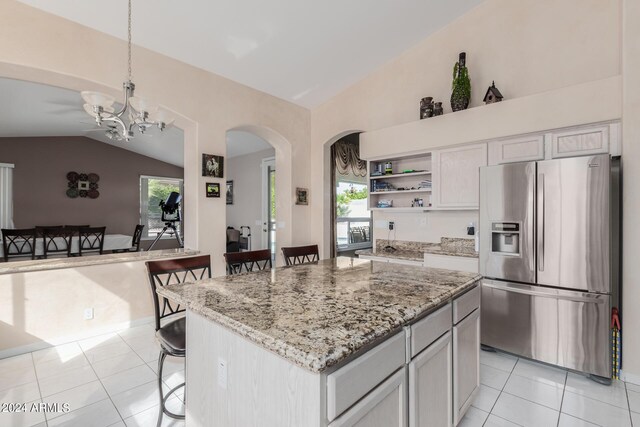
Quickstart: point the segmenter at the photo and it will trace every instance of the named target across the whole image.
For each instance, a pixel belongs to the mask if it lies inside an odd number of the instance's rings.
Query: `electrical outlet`
[[[394,230],[394,225],[396,224],[392,221],[389,221],[388,226],[389,230]]]
[[[217,371],[217,381],[219,386],[223,389],[227,389],[228,376],[227,361],[221,358],[218,358]]]
[[[94,309],[92,308],[85,308],[83,314],[84,320],[92,320],[94,317]]]

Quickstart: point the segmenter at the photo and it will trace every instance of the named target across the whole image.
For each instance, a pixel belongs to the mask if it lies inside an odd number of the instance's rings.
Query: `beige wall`
[[[234,205],[226,205],[227,226],[231,226],[239,230],[241,226],[250,226],[252,231],[252,249],[263,249],[262,240],[262,197],[263,179],[261,166],[263,159],[275,156],[275,149],[268,149],[258,152],[229,158],[227,164],[227,180],[234,180]]]
[[[292,201],[295,186],[308,187],[310,114],[308,110],[148,50],[134,47],[133,73],[138,95],[152,98],[177,115],[176,125],[185,131],[185,245],[212,254],[214,274],[224,274],[223,254],[225,247],[225,221],[212,221],[211,218],[224,218],[226,207],[224,198],[206,200],[204,183],[211,180],[200,176],[200,158],[202,153],[225,155],[226,131],[230,129],[248,129],[269,141],[277,151],[278,187],[289,190],[278,193],[277,205],[280,218],[284,226],[278,229],[278,244],[287,245],[306,240],[310,207],[294,207]],[[105,91],[120,99],[122,82],[126,72],[126,45],[123,41],[11,0],[0,0],[0,76],[44,83],[75,90],[91,89]],[[223,187],[227,177],[217,180]]]
[[[130,262],[47,271],[0,275],[0,357],[44,347],[48,344],[58,344],[111,331],[118,327],[123,328],[132,322],[153,316],[151,291],[144,262]],[[84,308],[94,308],[94,320],[83,320]]]
[[[183,178],[183,168],[84,137],[43,137],[39,138],[0,138],[0,158],[2,162],[15,164],[13,181],[14,185],[14,223],[17,228],[28,228],[38,225],[89,224],[93,226],[106,226],[109,234],[132,234],[140,219],[140,175],[146,175],[179,178]],[[96,199],[80,198],[73,199],[66,196],[67,184],[66,174],[70,171],[85,173],[95,173],[100,176],[99,187],[100,196]]]
[[[624,0],[623,41],[623,154],[622,158],[623,168],[623,277],[623,317],[622,321],[623,349],[623,371],[634,376],[633,381],[640,384],[640,314],[636,304],[640,301],[640,266],[638,262],[638,254],[640,254],[640,229],[635,225],[640,211],[640,192],[637,185],[640,180],[640,80],[639,76],[640,64],[640,3],[636,0]]]

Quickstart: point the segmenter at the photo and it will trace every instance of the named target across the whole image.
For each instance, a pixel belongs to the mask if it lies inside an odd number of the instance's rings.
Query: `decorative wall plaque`
[[[99,197],[100,194],[98,190],[99,187],[98,182],[100,178],[98,174],[92,173],[79,173],[72,171],[67,173],[68,184],[68,188],[66,192],[67,196],[71,198],[75,198],[79,197],[95,199]]]

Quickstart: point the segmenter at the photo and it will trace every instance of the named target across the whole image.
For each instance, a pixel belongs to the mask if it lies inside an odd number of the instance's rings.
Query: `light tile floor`
[[[159,347],[155,341],[153,324],[149,323],[141,326],[51,348],[0,360],[0,403],[27,403],[29,409],[32,403],[69,403],[70,412],[22,412],[14,413],[0,412],[0,426],[35,426],[39,427],[54,426],[103,427],[114,426],[156,426],[159,409],[159,400],[156,376]],[[164,368],[163,380],[166,391],[184,381],[184,359],[167,357]],[[176,413],[184,413],[183,397],[185,392],[181,389],[166,402],[170,410]],[[163,426],[182,427],[186,423],[164,416]]]
[[[159,349],[154,337],[153,324],[141,326],[15,357],[0,360],[0,403],[69,403],[70,413],[46,412],[0,413],[0,426],[76,426],[81,427],[138,426],[143,427],[156,425],[159,401],[156,382],[156,374]],[[564,427],[591,426],[640,427],[640,386],[618,381],[609,387],[600,385],[580,375],[504,354],[482,351],[481,356],[481,385],[479,394],[459,426],[523,426]],[[167,357],[163,378],[165,391],[184,381],[184,359]],[[179,413],[184,412],[183,389],[167,401],[170,410]],[[163,426],[184,426],[184,422],[164,417]]]
[[[530,361],[505,354],[481,351],[480,379],[481,384],[479,393],[459,426],[470,427],[481,426],[490,427],[499,426],[584,427],[588,426],[619,427],[640,427],[640,386],[616,380],[611,386],[600,385],[584,376],[561,369]]]

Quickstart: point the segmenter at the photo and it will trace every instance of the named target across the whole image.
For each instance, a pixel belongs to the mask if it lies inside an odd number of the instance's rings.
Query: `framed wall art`
[[[231,180],[226,182],[226,204],[229,205],[233,205],[234,197],[234,187],[233,180]]]
[[[206,197],[211,198],[209,197],[218,198],[220,197],[220,184],[218,183],[206,183]]]
[[[296,205],[308,205],[308,189],[304,188],[296,188]]]
[[[222,178],[224,174],[224,157],[220,156],[207,154],[202,154],[202,176],[209,177]]]

